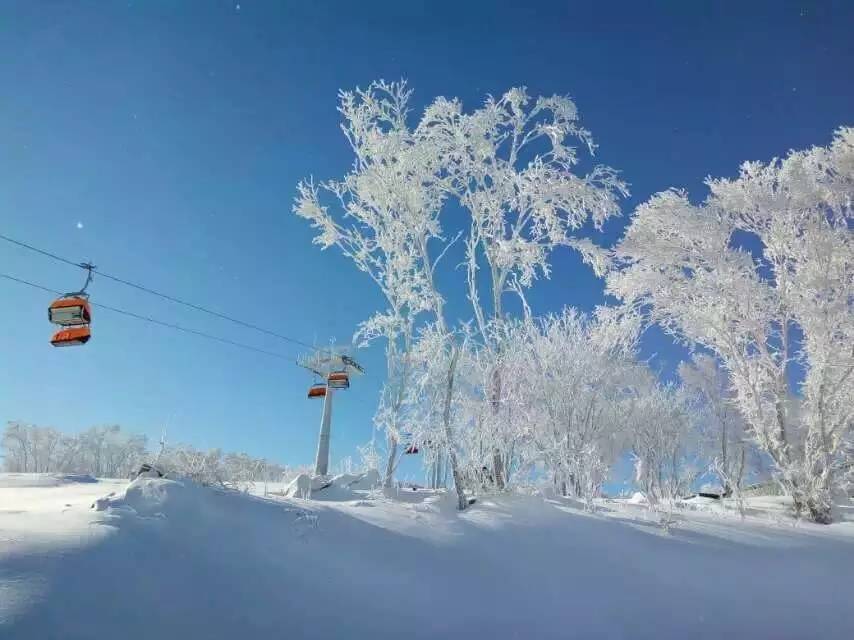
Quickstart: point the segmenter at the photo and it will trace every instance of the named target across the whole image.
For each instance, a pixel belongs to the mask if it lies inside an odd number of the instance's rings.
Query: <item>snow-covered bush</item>
[[[303,469],[292,469],[286,466],[275,464],[263,459],[254,458],[244,453],[223,453],[220,449],[198,450],[188,445],[177,445],[164,448],[157,459],[157,466],[168,475],[172,477],[184,477],[203,485],[218,486],[246,491],[256,483],[275,482],[286,481],[298,474]]]
[[[693,413],[682,390],[674,386],[655,383],[645,389],[640,388],[628,418],[632,453],[635,463],[635,484],[640,488],[650,505],[656,506],[662,503],[669,509],[673,507],[675,500],[687,494],[705,468],[702,460],[698,458],[698,433]]]
[[[639,386],[649,386],[651,375],[646,366],[637,361],[635,352],[639,329],[637,317],[616,314],[613,309],[600,308],[593,316],[585,316],[571,309],[539,321],[529,320],[509,325],[506,370],[515,385],[506,385],[501,409],[508,412],[507,420],[515,424],[518,434],[514,439],[516,456],[527,458],[527,464],[518,465],[523,469],[538,461],[553,478],[560,492],[584,499],[588,507],[606,479],[609,468],[627,441],[626,426]],[[513,388],[516,398],[505,393]]]

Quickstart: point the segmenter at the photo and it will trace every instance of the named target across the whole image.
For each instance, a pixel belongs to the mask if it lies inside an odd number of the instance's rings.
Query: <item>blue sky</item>
[[[850,36],[854,7],[851,3],[706,3],[438,2],[291,3],[246,1],[234,2],[153,2],[5,3],[0,20],[0,232],[76,260],[90,259],[105,271],[309,342],[348,341],[356,325],[383,302],[365,277],[332,251],[319,252],[305,223],[290,213],[295,183],[304,176],[339,177],[352,160],[337,125],[336,92],[380,78],[410,80],[418,110],[437,95],[457,96],[473,108],[488,94],[524,83],[532,94],[570,93],[600,146],[597,160],[620,169],[632,188],[624,213],[658,190],[680,185],[700,199],[705,175],[734,175],[741,160],[770,158],[810,144],[827,144],[835,127],[854,123],[854,41]],[[48,344],[47,294],[0,280],[7,329],[0,344],[0,420],[16,419],[73,430],[112,422],[156,438],[169,419],[170,439],[246,452],[294,464],[312,460],[321,405],[304,399],[310,378],[288,360],[266,357],[102,311],[95,316],[92,341],[85,348],[56,350]],[[90,288],[94,300],[238,340],[294,358],[301,352],[292,346],[101,279]],[[336,403],[332,457],[349,455],[371,435],[371,419],[382,378],[382,347],[359,353],[369,372]],[[532,307],[540,314],[571,304],[586,310],[603,300],[601,283],[570,253],[555,255],[553,277],[531,292]],[[4,244],[0,248],[0,271],[65,291],[81,285],[81,272]],[[669,377],[683,352],[654,331],[644,339],[644,356]],[[626,223],[625,215],[594,238],[604,245],[616,241]],[[461,300],[451,300],[459,316],[466,313]]]

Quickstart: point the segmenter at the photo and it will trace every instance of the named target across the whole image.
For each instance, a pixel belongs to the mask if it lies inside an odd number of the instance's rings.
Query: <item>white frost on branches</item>
[[[533,97],[516,87],[470,111],[456,99],[436,98],[414,121],[407,84],[381,82],[339,94],[343,132],[354,153],[353,168],[339,181],[300,183],[293,212],[309,221],[322,248],[336,247],[376,283],[387,305],[358,327],[358,342],[385,339],[388,375],[374,420],[389,441],[385,485],[390,487],[402,444],[422,452],[437,484],[443,464],[450,466],[460,508],[467,506],[465,491],[499,489],[535,475],[549,475],[557,487],[592,504],[614,460],[630,448],[638,461],[639,479],[654,500],[672,500],[686,491],[705,466],[714,468],[726,490],[741,488],[749,440],[774,461],[780,481],[814,520],[829,521],[832,491],[852,473],[852,397],[854,393],[854,280],[851,209],[854,175],[853,129],[840,129],[830,147],[797,152],[768,164],[746,162],[736,180],[707,180],[711,195],[699,206],[675,189],[657,194],[637,210],[622,242],[612,251],[596,247],[580,230],[589,223],[596,229],[619,212],[619,200],[628,190],[616,171],[601,165],[582,171],[582,151],[591,156],[596,147],[568,96]],[[590,318],[570,310],[538,319],[525,298],[528,289],[551,272],[551,253],[561,247],[576,249],[624,305],[617,309],[600,309]],[[682,367],[683,388],[661,385],[636,355],[637,338],[645,321],[655,322],[680,340],[710,354]],[[435,269],[459,240],[465,276],[441,280],[460,291],[439,291]],[[471,318],[447,318],[445,299],[461,292],[469,298]],[[505,312],[505,295],[519,296],[521,315]],[[443,227],[463,230],[450,238]],[[447,221],[462,209],[465,219]]]
[[[683,191],[660,192],[638,208],[624,239],[616,250],[617,268],[608,275],[608,291],[636,308],[647,311],[651,319],[685,342],[703,346],[718,357],[728,372],[738,407],[755,442],[774,460],[781,481],[792,494],[797,508],[819,523],[831,520],[832,493],[847,461],[842,448],[852,429],[854,386],[854,244],[852,237],[852,199],[854,195],[854,129],[840,129],[830,146],[812,148],[769,163],[745,162],[737,179],[708,179],[710,194],[701,205],[693,205]]]

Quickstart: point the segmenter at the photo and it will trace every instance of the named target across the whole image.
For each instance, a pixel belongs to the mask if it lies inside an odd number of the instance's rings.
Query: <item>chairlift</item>
[[[309,399],[318,398],[322,398],[326,396],[326,385],[322,383],[315,383],[309,388],[307,396]]]
[[[349,375],[345,372],[333,372],[328,375],[327,380],[328,386],[333,389],[345,389],[349,388]]]
[[[91,337],[91,332],[88,325],[84,325],[65,328],[55,333],[51,339],[51,344],[56,347],[80,346],[87,343]]]

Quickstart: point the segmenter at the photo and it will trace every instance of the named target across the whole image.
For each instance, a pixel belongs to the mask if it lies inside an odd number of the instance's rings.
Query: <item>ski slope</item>
[[[462,515],[455,512],[450,497],[430,492],[403,492],[390,498],[366,491],[339,491],[336,500],[304,500],[231,493],[163,479],[86,482],[66,478],[0,475],[0,637],[20,639],[147,638],[583,638],[854,638],[854,613],[850,608],[854,555],[854,522],[823,526],[782,520],[779,516],[739,518],[702,511],[684,513],[668,535],[645,508],[609,503],[596,516],[584,513],[567,500],[520,496],[483,499]]]

